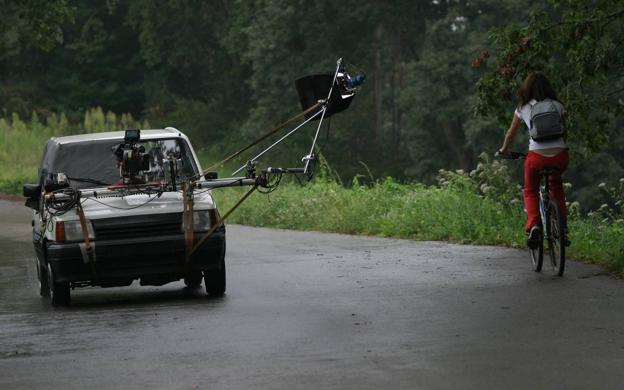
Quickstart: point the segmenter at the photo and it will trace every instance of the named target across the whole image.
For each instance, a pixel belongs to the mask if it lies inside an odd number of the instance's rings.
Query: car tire
[[[192,270],[187,273],[187,274],[184,279],[184,281],[185,285],[189,288],[195,289],[200,287],[201,286],[202,276],[202,271],[200,270]]]
[[[70,288],[69,282],[55,282],[55,276],[54,272],[49,262],[48,261],[47,267],[47,271],[50,301],[53,306],[64,306],[69,305],[71,301]]]
[[[226,277],[225,254],[225,241],[224,241],[221,253],[219,255],[219,265],[218,269],[210,270],[206,270],[203,272],[206,291],[208,295],[215,297],[223,296],[226,290]]]

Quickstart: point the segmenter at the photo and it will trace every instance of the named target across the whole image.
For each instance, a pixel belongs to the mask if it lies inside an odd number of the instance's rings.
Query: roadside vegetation
[[[490,159],[486,154],[482,154],[476,167],[472,172],[439,170],[436,185],[402,182],[389,177],[376,180],[369,171],[366,175],[357,175],[348,183],[343,183],[337,173],[323,160],[318,177],[305,185],[294,182],[286,182],[269,195],[256,194],[248,199],[230,218],[227,222],[255,226],[369,235],[420,240],[438,240],[462,243],[523,247],[526,241],[521,227],[524,220],[519,173],[513,163]],[[41,119],[35,114],[28,120],[22,120],[17,115],[0,119],[0,193],[16,195],[21,193],[23,183],[34,182],[45,142],[51,137],[78,133],[142,127],[147,129],[150,124],[137,122],[131,115],[118,115],[95,108],[87,111],[81,124],[70,124],[64,115]],[[573,244],[568,254],[573,258],[601,265],[618,275],[624,273],[624,216],[622,208],[624,201],[624,178],[615,183],[601,183],[595,190],[605,201],[598,209],[583,214],[577,201],[570,204],[570,233]],[[246,187],[214,190],[223,214],[246,192]],[[200,150],[200,158],[206,167],[210,162]]]
[[[294,81],[306,75],[331,72],[339,57],[343,57],[348,71],[367,75],[366,81],[349,109],[331,118],[331,126],[322,129],[318,140],[326,157],[348,183],[361,169],[360,161],[365,162],[375,177],[391,176],[402,182],[435,183],[439,168],[473,170],[482,151],[495,151],[500,145],[516,104],[515,91],[530,70],[542,70],[548,75],[566,108],[572,159],[566,176],[573,184],[572,199],[579,200],[585,212],[602,205],[593,194],[600,181],[614,181],[624,176],[624,121],[624,49],[624,0],[564,0],[390,1],[354,0],[305,2],[288,0],[108,1],[3,1],[1,25],[4,39],[0,40],[0,116],[9,117],[14,111],[27,122],[35,111],[43,124],[51,113],[64,113],[69,123],[80,123],[89,107],[102,107],[104,112],[127,113],[158,128],[172,125],[184,131],[197,147],[221,159],[224,150],[232,151],[301,110]],[[313,133],[304,129],[289,140],[289,146],[272,150],[271,165],[285,164],[304,155]],[[518,142],[517,148],[526,147],[526,139]]]
[[[439,170],[436,185],[427,185],[420,183],[400,182],[392,178],[375,179],[370,173],[355,176],[349,183],[343,183],[335,170],[331,169],[324,160],[317,178],[303,186],[296,182],[287,182],[268,195],[255,194],[230,217],[229,223],[289,229],[310,230],[423,240],[436,240],[475,244],[520,247],[525,246],[525,237],[521,227],[524,220],[519,173],[513,163],[490,159],[486,154],[482,154],[476,168],[472,172]],[[137,122],[129,115],[118,115],[95,108],[87,111],[80,125],[71,125],[63,115],[53,115],[43,120],[34,114],[27,122],[14,115],[9,118],[0,118],[0,193],[16,195],[21,193],[23,183],[36,181],[38,167],[45,143],[51,137],[78,133],[142,127],[147,128],[150,124]],[[569,253],[572,258],[598,264],[617,274],[624,274],[624,214],[622,208],[624,201],[624,178],[616,183],[601,183],[594,191],[595,198],[602,198],[604,203],[598,209],[582,214],[578,201],[570,204],[570,233],[573,244]],[[223,214],[245,193],[246,188],[228,188],[213,191]],[[200,150],[200,157],[207,166],[208,162]]]
[[[368,235],[419,240],[440,240],[467,244],[498,245],[522,248],[526,246],[526,237],[522,231],[525,215],[522,207],[521,190],[504,162],[490,161],[482,154],[482,161],[475,170],[469,173],[461,171],[440,171],[437,185],[428,186],[412,183],[400,183],[391,178],[376,180],[365,186],[357,178],[347,187],[337,179],[327,174],[328,170],[313,181],[303,186],[294,182],[282,185],[278,190],[267,195],[256,194],[240,206],[228,222],[254,226]],[[568,252],[571,258],[601,265],[614,274],[624,274],[624,223],[622,210],[624,183],[623,179],[614,186],[601,185],[601,189],[609,200],[598,210],[585,215],[579,214],[580,206],[576,203],[570,204],[570,237],[573,243]],[[239,187],[213,191],[223,214],[247,191]]]

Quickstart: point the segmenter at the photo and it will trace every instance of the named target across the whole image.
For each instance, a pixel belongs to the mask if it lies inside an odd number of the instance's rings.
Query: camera
[[[124,136],[124,142],[118,145],[113,147],[113,153],[116,157],[118,166],[120,170],[120,176],[125,184],[134,183],[140,183],[145,181],[140,176],[146,171],[150,170],[150,163],[149,154],[145,152],[144,146],[137,145],[140,140],[140,130],[126,130]]]
[[[352,75],[348,73],[345,69],[341,68],[338,72],[336,76],[336,81],[340,89],[341,95],[343,98],[352,96],[355,92],[358,87],[363,84],[366,78],[365,74],[356,74]]]

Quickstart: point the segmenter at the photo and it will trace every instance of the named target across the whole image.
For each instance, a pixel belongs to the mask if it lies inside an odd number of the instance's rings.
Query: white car
[[[141,285],[160,285],[182,279],[191,288],[199,287],[203,277],[207,293],[211,295],[223,295],[226,286],[225,251],[225,226],[220,227],[188,257],[183,226],[183,194],[178,184],[191,177],[202,178],[200,164],[187,136],[174,128],[169,127],[161,130],[141,130],[139,144],[150,169],[143,173],[147,183],[175,183],[157,192],[99,191],[93,189],[112,188],[121,184],[119,164],[113,150],[124,141],[124,131],[76,135],[50,139],[46,145],[39,171],[39,183],[24,185],[25,205],[34,209],[32,225],[41,296],[50,295],[53,305],[70,304],[70,289],[86,286],[126,286],[138,279]],[[210,190],[196,189],[193,193],[193,228],[195,237],[199,237],[218,221],[218,212]],[[87,229],[83,231],[77,207],[57,210],[44,199],[60,187],[54,180],[59,174],[66,178],[65,189],[91,195],[78,198],[83,210]],[[175,156],[177,171],[170,171],[171,156]],[[92,250],[85,256],[86,240]]]

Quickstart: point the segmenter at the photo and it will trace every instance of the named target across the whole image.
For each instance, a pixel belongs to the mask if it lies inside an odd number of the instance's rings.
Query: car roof
[[[62,145],[73,143],[106,140],[123,139],[125,132],[123,131],[113,131],[111,132],[89,133],[67,136],[50,138],[52,142]],[[163,129],[141,129],[141,139],[156,139],[166,137],[177,136],[187,138],[184,134],[175,128],[171,127],[167,127]]]

